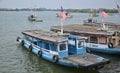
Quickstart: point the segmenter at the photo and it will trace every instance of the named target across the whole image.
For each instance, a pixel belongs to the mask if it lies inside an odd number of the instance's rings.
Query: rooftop
[[[89,26],[74,24],[69,24],[71,25],[67,25],[62,28],[64,28],[64,32],[76,33],[89,34],[101,35],[105,35],[105,36],[109,35],[113,35],[115,33],[111,31],[120,31],[120,28],[114,27],[110,28],[107,30],[102,30],[100,26]],[[50,28],[53,30],[60,30],[60,26],[54,26]]]
[[[58,36],[56,33],[44,31],[42,30],[29,30],[22,32],[24,34],[38,39],[47,41],[52,42],[60,43],[61,42],[67,41],[67,38]]]

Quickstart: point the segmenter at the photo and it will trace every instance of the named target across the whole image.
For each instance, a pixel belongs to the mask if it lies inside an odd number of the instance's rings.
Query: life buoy
[[[31,52],[33,47],[32,46],[31,44],[29,47],[29,51]]]
[[[42,54],[42,50],[40,49],[38,52],[38,56],[40,56],[41,58]]]
[[[59,60],[57,55],[54,55],[53,58],[53,62],[55,63],[59,61],[57,60]]]
[[[17,37],[16,41],[19,41],[20,37]]]
[[[108,46],[109,48],[113,48],[113,44],[111,43],[109,43]]]

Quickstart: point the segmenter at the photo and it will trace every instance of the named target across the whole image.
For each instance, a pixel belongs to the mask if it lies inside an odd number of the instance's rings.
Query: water
[[[16,39],[18,36],[22,36],[21,32],[25,30],[38,30],[40,29],[49,31],[51,26],[56,25],[60,25],[60,18],[56,18],[55,14],[58,12],[48,11],[35,12],[37,16],[44,20],[42,21],[44,22],[29,22],[27,19],[28,15],[29,17],[30,12],[25,11],[19,12],[21,11],[15,12],[7,11],[3,11],[1,12],[0,13],[0,73],[100,73],[110,73],[108,72],[115,73],[120,73],[120,58],[119,56],[105,55],[97,53],[94,54],[100,55],[111,60],[111,62],[110,64],[105,66],[104,68],[97,71],[95,70],[83,70],[74,68],[70,68],[57,65],[47,61],[38,57],[32,53],[30,53],[21,45],[17,42],[16,43]],[[84,13],[72,13],[72,14],[74,17],[70,19],[67,19],[64,23],[64,25],[71,24],[71,23],[76,24],[82,24],[84,19],[88,18],[88,15],[90,14]],[[116,14],[113,15],[115,16],[111,16],[107,19],[104,19],[104,21],[114,22],[115,23],[119,23],[120,25],[120,17]],[[98,17],[97,19],[100,21],[102,19]]]

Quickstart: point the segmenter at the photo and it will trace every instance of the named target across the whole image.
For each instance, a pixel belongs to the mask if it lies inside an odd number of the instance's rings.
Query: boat
[[[94,55],[86,52],[86,49],[82,46],[84,45],[79,45],[77,44],[84,43],[84,38],[83,38],[76,36],[71,36],[73,35],[67,36],[63,36],[56,34],[58,33],[44,31],[42,30],[27,30],[21,33],[25,36],[22,38],[18,37],[17,40],[19,42],[23,45],[28,49],[28,51],[32,52],[37,55],[44,59],[45,59],[56,64],[63,65],[63,66],[79,68],[88,69],[99,69],[104,67],[104,65],[108,64],[110,61],[109,60],[104,58],[100,56]]]
[[[120,55],[120,25],[116,24],[105,23],[102,27],[100,23],[98,27],[97,25],[99,24],[92,25],[94,24],[89,25],[91,24],[87,25],[78,25],[72,24],[64,26],[63,25],[64,31],[64,33],[68,33],[72,35],[83,36],[81,37],[86,37],[88,41],[86,41],[86,46],[88,51],[101,52],[99,53],[109,54]],[[60,32],[60,28],[61,30],[60,26],[52,26],[51,29],[51,31],[58,32]]]
[[[72,18],[74,16],[70,15],[70,13],[65,13],[67,17],[68,18]],[[62,17],[61,14],[57,13],[56,12],[56,17],[60,17],[61,18]]]
[[[28,15],[28,20],[31,21],[39,22],[43,22],[44,21],[40,19],[34,15],[30,15],[29,17]]]
[[[84,24],[89,24],[94,23],[92,24],[97,23],[97,19],[93,18],[89,18],[85,20],[83,20]]]
[[[92,10],[92,8],[89,13],[89,18],[88,18],[85,20],[83,20],[84,24],[88,24],[91,23],[89,24],[94,23],[92,24],[97,23],[97,21],[96,17],[100,17],[99,16],[96,12],[96,10]]]

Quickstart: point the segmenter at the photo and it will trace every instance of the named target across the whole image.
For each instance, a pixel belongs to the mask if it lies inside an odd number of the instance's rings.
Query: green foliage
[[[90,9],[79,9],[81,10],[75,9],[70,9],[66,10],[69,12],[75,12],[84,13],[88,13],[92,10]],[[107,13],[117,13],[118,12],[117,9],[102,9]],[[99,13],[99,9],[92,9],[94,13]]]
[[[69,12],[82,13],[90,13],[91,9],[65,9],[65,11]],[[10,9],[4,8],[0,8],[0,11],[30,11],[31,9],[27,8],[19,9],[15,8],[17,9]],[[35,8],[33,9],[32,10],[37,11],[60,11],[62,9],[53,9],[39,8]],[[117,9],[103,9],[105,12],[110,13],[117,13],[118,12]],[[94,13],[99,13],[99,9],[92,9]]]

